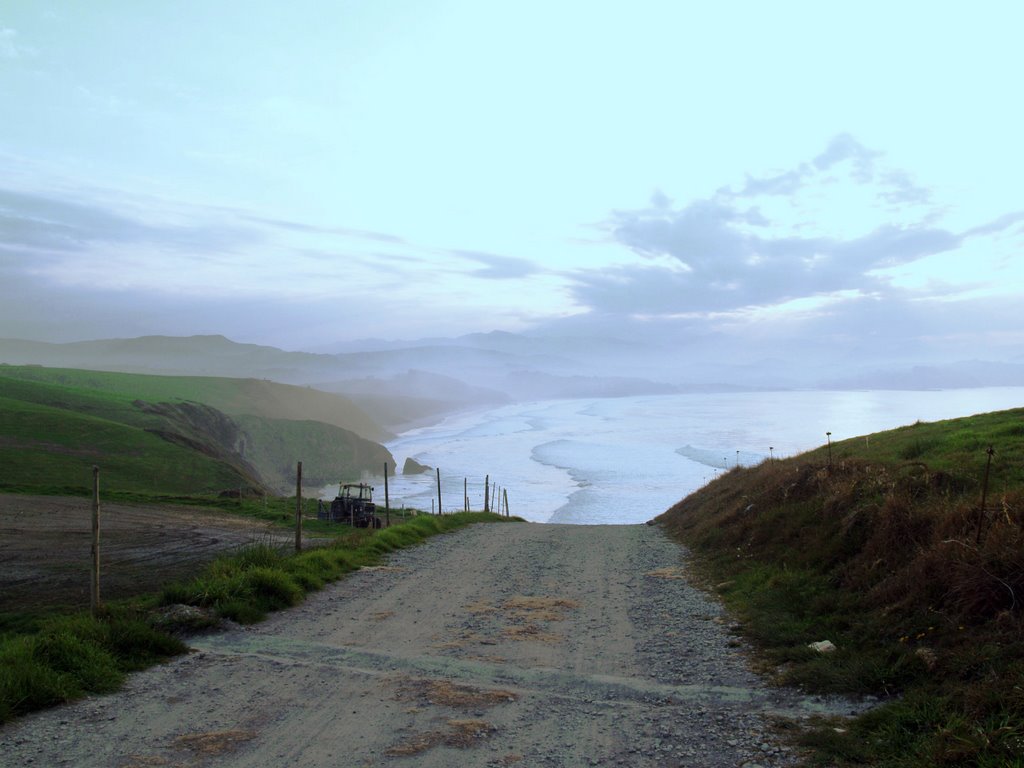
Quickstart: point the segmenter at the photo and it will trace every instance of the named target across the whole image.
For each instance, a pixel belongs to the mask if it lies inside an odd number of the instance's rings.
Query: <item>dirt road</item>
[[[111,600],[158,590],[169,581],[186,577],[225,550],[259,541],[287,540],[287,533],[253,519],[184,506],[102,503],[102,527],[103,596]],[[16,611],[48,606],[88,607],[92,532],[91,502],[89,498],[0,494],[0,611]]]
[[[157,766],[715,766],[791,765],[794,755],[772,738],[768,720],[777,714],[801,718],[819,709],[819,703],[765,687],[748,669],[740,643],[730,634],[719,607],[685,581],[685,554],[652,526],[479,525],[396,554],[385,567],[364,570],[257,626],[192,639],[195,653],[133,677],[124,691],[32,716],[0,729],[0,760],[4,765],[138,767]]]

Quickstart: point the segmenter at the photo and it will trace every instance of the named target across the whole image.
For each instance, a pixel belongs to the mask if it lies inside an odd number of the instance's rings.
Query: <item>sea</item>
[[[401,468],[407,456],[432,468],[430,473],[388,477],[388,501],[393,508],[410,507],[425,511],[460,511],[467,502],[473,510],[483,509],[485,485],[493,499],[512,514],[533,522],[583,524],[639,524],[653,518],[730,467],[754,465],[767,459],[793,456],[831,441],[867,435],[920,421],[934,421],[1024,406],[1024,387],[919,391],[797,391],[569,399],[529,402],[459,413],[437,424],[410,430],[386,444]],[[375,486],[375,501],[384,503],[384,477],[363,478]],[[438,471],[441,495],[438,503]]]

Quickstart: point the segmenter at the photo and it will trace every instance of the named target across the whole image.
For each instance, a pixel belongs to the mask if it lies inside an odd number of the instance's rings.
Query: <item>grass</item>
[[[308,485],[323,485],[380,469],[384,462],[394,463],[387,449],[334,422],[344,422],[368,435],[381,433],[364,414],[342,398],[317,391],[259,381],[205,377],[173,377],[0,365],[0,460],[5,468],[0,490],[41,493],[52,487],[70,487],[77,495],[89,492],[92,465],[101,465],[105,485],[127,492],[175,494],[208,494],[233,489],[266,487],[286,492],[293,485],[296,457],[304,457],[304,475]]]
[[[186,651],[187,647],[175,636],[177,632],[215,623],[221,617],[244,623],[258,622],[269,612],[297,604],[310,593],[360,567],[378,564],[386,553],[421,542],[428,537],[479,522],[502,522],[519,519],[481,513],[461,513],[443,516],[416,516],[397,526],[381,530],[346,529],[328,545],[298,553],[287,553],[262,543],[216,559],[203,572],[190,580],[169,585],[158,595],[106,607],[97,618],[86,614],[51,616],[34,614],[11,618],[0,629],[0,723],[26,713],[73,700],[89,693],[102,693],[118,689],[126,674]],[[180,605],[194,606],[205,611],[199,618],[167,619],[167,608]]]
[[[88,693],[103,693],[115,690],[122,684],[125,674],[187,650],[181,641],[153,626],[142,612],[122,607],[95,617],[83,614],[46,619],[32,634],[19,634],[0,639],[0,723],[27,712],[76,699]]]
[[[220,460],[169,442],[146,430],[157,423],[128,409],[106,408],[106,399],[83,397],[69,401],[68,392],[50,391],[52,405],[4,396],[0,398],[0,460],[5,468],[1,489],[12,490],[19,488],[30,490],[66,483],[72,484],[78,493],[86,493],[91,486],[92,465],[102,465],[104,483],[127,491],[142,492],[152,489],[168,492],[210,493],[222,489],[250,485],[252,481]],[[102,407],[93,408],[93,399]],[[0,392],[10,393],[5,385]]]
[[[382,440],[392,436],[383,430],[365,413],[345,397],[309,388],[256,379],[242,379],[208,376],[180,376],[154,375],[33,366],[0,365],[0,384],[5,390],[17,381],[56,386],[80,393],[90,393],[130,402],[138,398],[149,402],[202,402],[231,415],[248,414],[273,419],[318,421],[352,431],[374,440]]]
[[[811,692],[875,695],[882,705],[836,731],[830,723],[803,738],[816,752],[816,764],[844,766],[1024,766],[1024,408],[929,424],[920,423],[889,432],[833,443],[830,467],[827,446],[795,458],[732,471],[680,502],[660,518],[668,530],[693,549],[707,578],[740,619],[744,631],[761,649],[765,666],[781,680]],[[989,445],[994,448],[985,513],[979,509]],[[825,638],[836,644],[837,652],[821,655],[806,646]]]

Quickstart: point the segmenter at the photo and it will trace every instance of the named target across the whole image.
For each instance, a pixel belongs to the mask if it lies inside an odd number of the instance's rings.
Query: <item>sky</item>
[[[240,341],[316,351],[359,338],[410,339],[488,331],[598,333],[661,332],[739,340],[762,353],[774,344],[874,345],[909,360],[969,356],[1024,361],[1024,201],[1020,85],[1024,3],[536,2],[179,0],[175,2],[4,0],[0,16],[0,337],[56,341],[147,335],[223,334]]]

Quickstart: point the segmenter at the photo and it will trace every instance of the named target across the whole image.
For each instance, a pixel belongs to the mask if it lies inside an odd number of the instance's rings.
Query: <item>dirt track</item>
[[[0,729],[0,761],[5,765],[62,765],[137,768],[156,766],[775,766],[792,764],[794,755],[770,736],[769,718],[779,715],[800,719],[821,708],[819,703],[765,687],[748,669],[740,643],[729,633],[719,607],[686,582],[683,552],[652,526],[479,525],[396,554],[386,567],[361,571],[260,625],[193,639],[194,654],[134,676],[122,692],[34,715]]]
[[[222,551],[257,541],[286,538],[287,533],[271,529],[267,524],[248,518],[173,505],[132,505],[104,502],[101,507],[102,595],[110,600],[152,591],[175,579],[187,576]],[[59,605],[88,607],[91,552],[91,500],[87,498],[0,494],[0,611]]]

